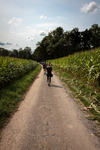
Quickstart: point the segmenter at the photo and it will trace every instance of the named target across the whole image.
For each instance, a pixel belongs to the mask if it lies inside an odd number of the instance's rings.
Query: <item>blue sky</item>
[[[100,0],[93,0],[95,1],[89,0],[0,0],[0,47],[6,48],[6,49],[10,50],[22,48],[24,49],[27,45],[29,48],[30,46],[33,51],[36,47],[36,43],[42,40],[44,36],[48,35],[48,32],[54,30],[58,27],[62,27],[65,31],[69,31],[77,27],[79,28],[79,31],[84,31],[85,29],[89,29],[94,24],[98,24],[100,27]]]

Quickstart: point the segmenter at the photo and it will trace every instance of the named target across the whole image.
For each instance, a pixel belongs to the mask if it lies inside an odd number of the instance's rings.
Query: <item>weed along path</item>
[[[100,141],[99,137],[95,136],[94,131],[89,120],[86,119],[82,111],[78,107],[76,102],[71,98],[69,94],[64,87],[63,84],[55,74],[52,79],[51,87],[48,86],[46,81],[46,77],[43,72],[43,70],[41,70],[41,71],[29,90],[26,95],[24,100],[21,103],[18,109],[11,119],[10,121],[2,131],[1,135],[0,150],[100,150]]]

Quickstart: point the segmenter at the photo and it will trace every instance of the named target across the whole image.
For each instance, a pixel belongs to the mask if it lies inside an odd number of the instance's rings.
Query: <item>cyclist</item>
[[[53,76],[51,72],[52,72],[52,68],[50,62],[49,65],[46,67],[47,71],[47,78],[48,86],[52,85],[51,84],[51,77]]]

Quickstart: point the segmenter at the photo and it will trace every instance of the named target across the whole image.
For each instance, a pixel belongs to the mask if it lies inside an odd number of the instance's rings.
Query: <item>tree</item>
[[[3,48],[0,48],[0,55],[3,56],[8,56],[9,55],[9,51]]]
[[[50,35],[49,33],[50,38],[51,37],[50,42],[51,40],[49,47],[48,46],[48,50],[49,52],[51,48],[51,54],[52,58],[58,58],[62,56],[62,52],[64,47],[65,42],[64,41],[64,31],[62,27],[57,27],[56,30],[55,30],[51,32],[51,36]]]
[[[70,33],[70,41],[71,45],[73,48],[73,52],[77,52],[78,50],[79,48],[80,50],[80,41],[81,43],[80,33],[78,28],[74,28]]]
[[[72,44],[72,37],[70,36],[71,34],[71,32],[67,31],[64,33],[65,44],[64,47],[64,53],[65,51],[64,56],[66,56],[73,53],[74,49],[73,45]]]
[[[31,59],[31,52],[32,54],[31,49],[30,47],[25,47],[23,51],[24,55],[24,58],[27,59]]]
[[[53,59],[65,56],[67,56],[76,52],[90,49],[91,47],[95,47],[93,48],[100,46],[100,26],[99,28],[97,24],[94,24],[89,30],[87,29],[84,31],[80,32],[78,28],[74,28],[73,30],[64,32],[63,28],[62,27],[58,27],[54,30],[53,31],[48,33],[48,36],[44,37],[42,41],[37,43],[37,47],[33,55],[34,57],[35,58],[41,60]]]
[[[20,48],[18,54],[18,58],[23,58],[24,56],[23,57],[23,52],[22,48]]]
[[[16,57],[16,55],[14,51],[9,51],[9,57]]]
[[[42,58],[41,48],[38,46],[35,50],[33,54],[32,55],[32,59],[39,62],[43,59]]]
[[[98,24],[93,24],[95,25],[92,25],[90,29],[91,35],[91,40],[90,43],[91,41],[91,46],[93,46],[93,48],[100,46],[100,26],[99,28]]]
[[[14,49],[13,52],[15,53],[15,57],[18,58],[18,50]]]
[[[90,44],[91,34],[89,30],[87,28],[85,31],[81,32],[81,50],[87,50],[91,48]]]

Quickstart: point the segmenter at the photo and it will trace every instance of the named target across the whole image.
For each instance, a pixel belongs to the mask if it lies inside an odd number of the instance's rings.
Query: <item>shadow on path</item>
[[[51,87],[63,88],[63,87],[55,85],[51,85]]]

